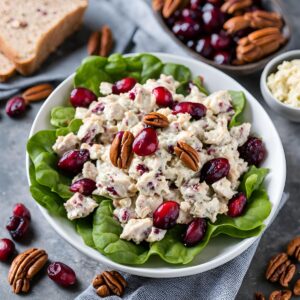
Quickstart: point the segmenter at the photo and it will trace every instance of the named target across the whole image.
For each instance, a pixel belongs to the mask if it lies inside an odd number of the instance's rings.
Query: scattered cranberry
[[[205,116],[207,108],[206,110],[206,108],[203,104],[191,102],[180,102],[173,107],[173,114],[184,113],[189,113],[194,119],[198,120],[204,116]]]
[[[148,127],[149,128],[144,128],[136,137],[134,141],[132,146],[133,152],[140,156],[145,156],[153,154],[157,149],[158,147],[158,141],[157,134],[154,128]]]
[[[205,163],[201,170],[200,179],[201,182],[205,181],[208,184],[212,184],[217,181],[228,175],[230,169],[230,165],[227,159],[225,158],[215,158]]]
[[[191,221],[187,228],[186,232],[184,233],[183,240],[185,246],[190,247],[195,245],[199,243],[204,237],[206,232],[207,224],[204,218],[196,218],[192,221]]]
[[[196,44],[194,40],[188,40],[186,43],[187,47],[193,49],[195,48]]]
[[[179,215],[179,205],[177,202],[173,201],[167,201],[163,203],[154,211],[153,216],[153,225],[158,228],[163,229],[168,229],[175,226],[176,225],[176,221]]]
[[[124,78],[114,83],[113,87],[112,85],[112,90],[113,94],[115,94],[119,95],[119,94],[128,92],[134,87],[137,82],[135,78],[129,77],[125,78]]]
[[[53,262],[48,266],[47,271],[49,278],[58,284],[65,287],[73,285],[76,283],[76,275],[74,271],[70,267],[63,263],[59,262]]]
[[[75,107],[83,107],[87,108],[92,102],[97,100],[97,96],[90,90],[86,88],[80,87],[79,87],[72,90],[70,96],[70,100],[71,104]]]
[[[79,173],[82,169],[83,165],[89,158],[89,151],[86,149],[83,149],[79,150],[71,150],[66,152],[60,159],[58,163],[58,168],[64,171],[74,173]]]
[[[187,20],[183,20],[177,21],[174,25],[172,29],[175,35],[182,39],[194,39],[199,35],[200,31],[200,24],[197,22],[191,19]]]
[[[184,9],[183,9],[181,13],[183,20],[187,21],[192,20],[197,21],[201,19],[201,13],[200,11],[186,8]]]
[[[171,107],[173,104],[173,98],[171,92],[166,88],[162,86],[158,86],[160,87],[157,87],[152,90],[152,94],[154,95],[156,100],[156,104],[163,107]]]
[[[211,35],[211,43],[212,47],[216,50],[223,50],[229,48],[231,41],[230,37],[223,33],[224,34],[222,34],[215,33]]]
[[[88,196],[92,194],[92,193],[96,188],[96,182],[93,180],[86,178],[82,178],[84,179],[80,179],[73,183],[70,187],[70,191],[75,193],[78,192],[86,196]]]
[[[9,221],[6,226],[6,227],[13,239],[18,240],[22,239],[26,234],[28,231],[29,227],[29,223],[30,221],[26,218],[24,218],[16,216],[11,216],[13,217],[10,217]]]
[[[225,51],[220,51],[216,52],[213,58],[214,61],[218,64],[222,65],[226,64],[230,64],[231,60],[231,56],[229,52]]]
[[[190,8],[193,10],[201,10],[201,5],[202,5],[204,1],[202,0],[190,0]]]
[[[215,6],[213,4],[209,3],[205,3],[202,8],[202,12],[213,10]]]
[[[199,39],[195,47],[195,51],[201,55],[207,58],[211,57],[213,52],[213,49],[211,43],[210,38],[206,37]]]
[[[202,17],[202,21],[204,25],[204,28],[206,32],[215,32],[221,29],[223,24],[225,20],[225,16],[224,15],[218,7],[213,7],[212,9],[208,9],[203,11]]]
[[[238,149],[241,158],[242,158],[246,161],[251,165],[259,166],[264,159],[266,155],[266,150],[264,145],[261,139],[254,137],[249,137],[247,141]]]
[[[8,116],[13,117],[18,117],[22,115],[25,112],[26,108],[26,103],[25,99],[19,96],[17,96],[12,98],[7,102],[6,107],[6,112]]]
[[[228,205],[228,210],[227,215],[233,218],[236,217],[241,216],[246,206],[247,199],[245,195],[241,192],[233,196],[233,198],[229,200]]]
[[[24,204],[20,203],[18,203],[14,206],[13,211],[13,215],[16,216],[24,218],[28,218],[26,219],[31,220],[31,215],[29,211]]]
[[[3,238],[5,239],[0,239],[0,261],[6,261],[12,256],[15,251],[15,244],[9,239]]]

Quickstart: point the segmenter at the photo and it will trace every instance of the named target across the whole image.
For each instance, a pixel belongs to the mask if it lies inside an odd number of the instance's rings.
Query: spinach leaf
[[[56,127],[67,127],[74,118],[75,114],[75,110],[73,107],[69,107],[57,106],[59,107],[54,107],[51,111],[51,116],[50,121],[51,125],[55,126]]]
[[[232,101],[233,106],[235,113],[232,118],[229,124],[229,128],[239,125],[242,123],[242,114],[245,108],[246,104],[246,99],[244,93],[240,91],[229,91]]]

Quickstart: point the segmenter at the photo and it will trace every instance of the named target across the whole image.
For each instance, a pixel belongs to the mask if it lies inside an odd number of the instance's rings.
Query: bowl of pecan
[[[153,0],[152,5],[156,19],[165,32],[178,45],[188,54],[198,59],[225,71],[234,74],[244,75],[254,73],[262,69],[270,59],[272,59],[276,54],[284,52],[288,47],[291,35],[291,28],[287,19],[284,14],[280,1],[274,0],[270,1],[262,0],[165,0],[163,1]]]

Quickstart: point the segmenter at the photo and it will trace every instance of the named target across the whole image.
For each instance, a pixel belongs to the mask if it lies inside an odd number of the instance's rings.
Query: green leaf
[[[192,81],[194,85],[196,85],[198,87],[199,91],[203,93],[204,95],[208,95],[208,91],[206,89],[203,84],[203,78],[202,80],[201,76],[197,76],[195,77],[194,77],[193,81]]]
[[[84,243],[90,247],[95,248],[95,244],[94,243],[92,234],[93,224],[93,218],[92,216],[88,216],[88,217],[76,220],[76,229],[78,233],[82,238],[84,241]]]
[[[165,63],[161,72],[163,74],[168,75],[172,75],[176,80],[180,82],[187,81],[191,79],[191,71],[186,67],[185,66],[172,63]]]
[[[159,77],[161,73],[161,71],[163,67],[163,63],[156,57],[152,55],[148,54],[142,54],[138,56],[142,64],[141,77],[141,83],[145,83],[148,79],[155,79]]]
[[[54,107],[51,111],[51,116],[50,121],[51,125],[55,126],[56,127],[67,127],[74,118],[75,114],[75,110],[73,107],[69,107],[57,106],[59,107]]]
[[[83,123],[82,120],[78,119],[73,119],[68,126],[69,127],[62,127],[57,129],[56,132],[56,137],[60,136],[64,136],[71,132],[75,133],[76,135],[80,127]]]
[[[190,92],[190,80],[186,81],[183,81],[176,90],[176,93],[181,94],[185,96],[187,96]],[[198,87],[199,91],[205,95],[208,95],[208,93],[204,86],[200,76],[196,76],[192,81],[193,84]]]
[[[246,104],[246,98],[243,92],[241,91],[229,91],[229,93],[231,97],[233,106],[235,113],[232,118],[229,124],[229,128],[239,125],[242,123],[242,114],[245,108]]]

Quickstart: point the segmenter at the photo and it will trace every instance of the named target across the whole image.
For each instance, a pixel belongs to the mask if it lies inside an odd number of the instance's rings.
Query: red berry
[[[219,51],[217,52],[216,52],[213,58],[213,59],[215,62],[216,63],[222,65],[226,64],[230,64],[231,60],[231,54],[229,52],[225,51]]]
[[[70,186],[70,191],[75,193],[78,192],[86,196],[88,196],[92,194],[92,193],[96,188],[96,182],[93,180],[87,178],[83,178],[76,181]]]
[[[242,215],[246,206],[247,200],[246,196],[241,192],[236,194],[235,194],[232,199],[229,200],[228,205],[228,210],[227,215],[233,218]]]
[[[207,108],[202,104],[201,103],[187,102],[180,102],[173,107],[173,114],[184,113],[189,113],[194,119],[198,120],[204,116],[205,116]]]
[[[8,116],[12,117],[16,117],[20,116],[25,112],[26,108],[26,103],[25,99],[19,96],[17,96],[12,98],[7,102],[6,107],[6,112]]]
[[[9,239],[3,238],[5,239],[0,239],[0,261],[6,261],[12,256],[15,251],[15,244]]]
[[[211,57],[213,52],[213,50],[210,39],[209,37],[205,37],[198,40],[198,41],[195,47],[195,51],[201,55],[207,58]]]
[[[228,160],[225,158],[215,158],[205,163],[201,170],[200,176],[200,180],[201,182],[205,181],[208,184],[212,184],[217,181],[228,175],[230,169],[230,165]]]
[[[125,93],[129,91],[134,87],[137,82],[135,78],[129,77],[125,78],[124,78],[114,83],[113,87],[112,85],[112,90],[113,94],[117,94]]]
[[[265,159],[266,153],[266,149],[261,139],[254,137],[249,137],[247,141],[238,149],[241,157],[251,165],[259,166],[264,159]]]
[[[173,201],[167,201],[163,203],[154,211],[153,216],[153,225],[158,228],[163,229],[168,229],[175,226],[176,225],[176,221],[179,215],[179,205],[177,202]]]
[[[203,4],[204,0],[190,0],[190,6],[192,10],[201,10],[201,5]]]
[[[29,222],[28,218],[24,218],[16,216],[11,216],[13,217],[10,217],[9,221],[6,226],[6,227],[13,239],[18,240],[22,239],[26,234],[28,232],[30,220]]]
[[[154,95],[156,99],[156,103],[158,106],[167,107],[171,107],[173,104],[173,98],[171,92],[166,88],[162,86],[158,86],[160,87],[157,87],[152,90],[152,94]]]
[[[222,50],[227,49],[230,47],[231,41],[230,37],[225,34],[223,34],[215,33],[211,35],[211,43],[212,47],[216,50]]]
[[[184,9],[183,9],[181,13],[182,17],[185,21],[193,20],[196,21],[201,20],[201,12],[199,10],[195,10],[186,8]]]
[[[157,149],[158,147],[158,140],[156,131],[154,128],[148,127],[149,128],[144,128],[136,137],[134,141],[132,146],[133,152],[140,156],[145,156],[153,154]]]
[[[49,278],[58,284],[66,287],[69,286],[74,285],[76,282],[76,275],[74,271],[70,267],[63,263],[59,262],[53,262],[48,266],[47,271]]]
[[[184,234],[183,239],[184,245],[189,247],[198,244],[204,237],[206,232],[207,224],[205,220],[205,219],[200,218],[196,218],[192,221],[191,221],[187,228],[186,232]]]
[[[29,211],[24,204],[20,203],[18,203],[14,206],[13,211],[13,215],[16,216],[24,218],[28,218],[26,219],[31,220],[31,215]]]
[[[81,171],[84,164],[89,158],[89,151],[86,149],[83,149],[79,150],[71,150],[66,152],[60,159],[58,163],[58,168],[64,171],[74,173],[78,173]]]
[[[79,88],[76,88],[71,91],[70,100],[71,104],[75,107],[89,107],[89,106],[92,102],[97,100],[97,96],[90,90],[82,87],[77,87]]]
[[[181,39],[195,39],[200,33],[201,32],[200,23],[195,21],[191,19],[186,19],[188,20],[181,20],[176,22],[172,28],[173,33]]]
[[[219,30],[222,26],[225,20],[225,16],[218,7],[214,7],[212,8],[203,10],[202,19],[203,25],[204,23],[204,28],[206,32],[215,32]]]

